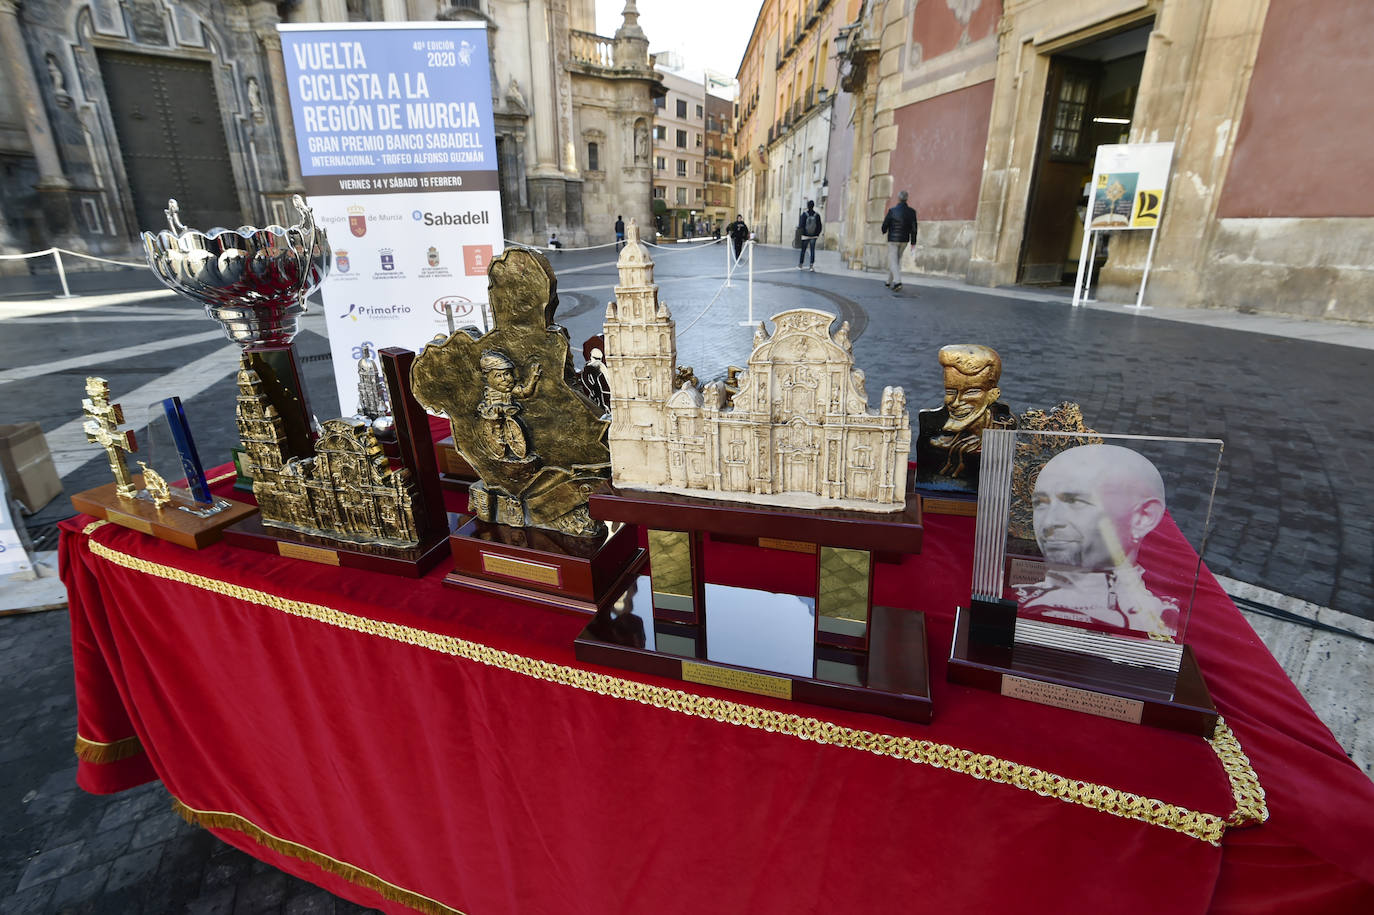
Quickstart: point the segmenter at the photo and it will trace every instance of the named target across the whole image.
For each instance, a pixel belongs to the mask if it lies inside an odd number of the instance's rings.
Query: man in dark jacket
[[[810,255],[810,270],[814,273],[815,244],[822,229],[822,220],[814,208],[814,201],[808,200],[805,211],[799,217],[798,230],[801,240],[798,269],[802,269],[809,249]]]
[[[905,189],[898,194],[898,203],[887,211],[880,230],[887,235],[889,259],[888,277],[884,284],[896,291],[902,289],[902,281],[900,263],[903,243],[915,247],[917,236],[917,212],[907,204],[908,193]]]
[[[749,230],[741,215],[737,214],[737,219],[727,227],[726,231],[733,243],[735,261],[739,259],[745,242],[749,237]]]

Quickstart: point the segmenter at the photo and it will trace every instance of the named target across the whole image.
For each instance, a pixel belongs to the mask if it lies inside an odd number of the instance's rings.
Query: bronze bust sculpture
[[[1007,406],[999,402],[1002,364],[998,353],[989,347],[977,344],[956,344],[942,347],[937,355],[943,371],[945,392],[943,406],[918,412],[919,434],[917,442],[917,483],[931,488],[965,492],[976,492],[981,457],[982,431],[991,428],[1016,428],[1016,419]]]

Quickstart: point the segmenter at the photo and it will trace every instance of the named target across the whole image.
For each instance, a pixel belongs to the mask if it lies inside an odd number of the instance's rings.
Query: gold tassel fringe
[[[87,739],[78,734],[75,740],[74,752],[80,761],[88,763],[99,764],[111,763],[135,756],[145,752],[137,736],[132,736],[111,742],[100,742]]]
[[[190,807],[174,797],[173,809],[190,824],[209,829],[227,829],[239,832],[274,852],[310,863],[329,873],[371,890],[391,901],[401,903],[427,915],[464,915],[460,911],[430,898],[397,886],[365,870],[338,860],[320,852],[271,834],[239,815],[220,811],[202,811]]]

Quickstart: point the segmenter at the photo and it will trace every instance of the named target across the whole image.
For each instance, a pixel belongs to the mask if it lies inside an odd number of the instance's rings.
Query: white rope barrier
[[[80,258],[122,266],[140,268],[146,264],[109,259],[57,247],[51,247],[43,250],[19,254],[0,255],[0,260],[27,259],[44,256],[51,255],[63,290],[56,298],[67,298],[78,297],[70,292],[65,270],[62,260],[63,253]]]
[[[51,250],[90,260],[137,268],[144,268],[148,266],[146,262],[133,262],[110,259],[62,248],[54,248],[49,250]]]

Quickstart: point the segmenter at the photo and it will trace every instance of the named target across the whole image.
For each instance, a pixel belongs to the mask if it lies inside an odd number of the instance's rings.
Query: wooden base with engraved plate
[[[237,546],[321,564],[379,572],[413,578],[421,578],[447,555],[447,536],[431,537],[412,547],[402,547],[376,543],[355,542],[262,524],[261,516],[255,515],[225,531],[225,542]],[[462,522],[463,516],[447,512],[447,526],[451,530]]]
[[[603,538],[576,537],[534,527],[513,527],[471,518],[453,533],[449,541],[455,569],[444,578],[446,585],[583,613],[594,613],[623,593],[645,563],[645,551],[638,546],[636,527],[625,524],[611,524]]]
[[[951,682],[999,692],[1007,696],[1120,720],[1211,737],[1219,716],[1189,645],[1182,646],[1182,662],[1177,672],[1117,663],[1093,654],[1014,642],[1015,604],[1009,601],[991,602],[974,600],[974,606],[958,608],[947,674]]]
[[[256,514],[257,506],[219,498],[212,506],[179,503],[176,499],[159,509],[143,492],[135,499],[120,498],[116,493],[116,482],[72,495],[71,502],[76,511],[192,549],[200,549],[219,541],[226,527]],[[142,491],[142,474],[135,474],[133,480]]]
[[[619,488],[607,484],[592,493],[589,504],[593,517],[647,526],[650,574],[639,577],[620,599],[602,609],[574,643],[579,659],[666,677],[926,723],[931,720],[924,613],[873,605],[873,583],[878,552],[920,553],[923,532],[918,498],[910,495],[902,512],[872,513],[841,509],[799,509]],[[789,592],[724,584],[708,574],[707,539],[741,544],[756,552],[760,567],[769,563],[767,549],[813,555],[812,573],[775,585]],[[754,574],[751,585],[767,577]]]
[[[578,660],[724,689],[880,715],[918,723],[929,723],[932,719],[924,613],[875,605],[870,609],[867,650],[817,643],[812,636],[813,598],[706,584],[703,596],[713,622],[708,641],[707,624],[673,622],[654,607],[656,596],[649,576],[640,576],[621,598],[599,612],[573,643]],[[754,617],[772,628],[765,632],[756,627]]]

